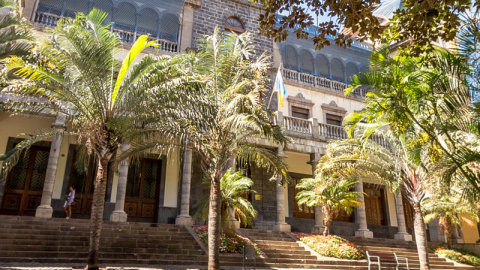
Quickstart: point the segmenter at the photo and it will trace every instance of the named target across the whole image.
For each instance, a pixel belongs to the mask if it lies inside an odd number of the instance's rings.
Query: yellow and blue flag
[[[280,106],[283,107],[283,98],[286,94],[285,86],[283,80],[281,70],[281,68],[279,68],[277,73],[273,91],[278,91],[278,97]]]

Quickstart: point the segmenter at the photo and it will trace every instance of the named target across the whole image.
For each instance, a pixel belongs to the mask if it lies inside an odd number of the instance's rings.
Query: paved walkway
[[[74,270],[83,269],[86,265],[76,265],[70,266],[50,264],[48,265],[27,263],[29,264],[8,264],[4,263],[0,265],[0,270]],[[197,266],[163,266],[159,266],[143,267],[127,266],[115,267],[114,266],[110,267],[109,266],[100,268],[103,270],[207,270],[206,266],[200,268]],[[282,270],[307,270],[309,269],[301,268],[296,269],[294,268],[260,268],[258,266],[256,269]],[[222,270],[243,270],[242,267],[221,267]],[[253,267],[245,267],[245,270],[253,269]]]

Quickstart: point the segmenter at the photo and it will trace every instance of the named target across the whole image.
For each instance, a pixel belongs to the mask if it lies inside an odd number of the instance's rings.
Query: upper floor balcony
[[[183,1],[175,0],[161,0],[157,1],[156,6],[151,4],[148,0],[131,1],[123,0],[118,1],[106,0],[40,0],[36,11],[32,19],[35,25],[43,27],[55,27],[58,21],[63,17],[74,17],[77,12],[89,13],[94,8],[100,9],[108,14],[105,23],[109,23],[113,32],[117,33],[121,41],[126,45],[133,44],[139,36],[147,34],[150,40],[156,41],[159,45],[158,49],[164,52],[171,53],[178,52],[178,40],[180,21],[179,22],[180,13],[183,7]]]
[[[348,139],[348,135],[343,126],[331,125],[332,124],[319,123],[316,118],[307,119],[303,119],[289,116],[284,116],[281,112],[277,112],[275,120],[275,124],[282,126],[285,128],[287,135],[293,137],[297,137],[305,139],[320,140],[324,141],[337,140]],[[389,146],[387,141],[380,137],[375,135],[369,137],[375,142],[383,146],[388,148]]]
[[[340,82],[335,80],[329,79],[323,77],[301,72],[288,69],[282,69],[282,75],[285,80],[292,82],[301,86],[306,86],[325,91],[326,90],[332,93],[343,96],[344,94],[344,90],[350,86],[346,83]],[[357,89],[348,97],[359,99],[363,99],[367,92],[363,89]]]

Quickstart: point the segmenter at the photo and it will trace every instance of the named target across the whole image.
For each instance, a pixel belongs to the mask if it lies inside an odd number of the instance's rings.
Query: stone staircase
[[[348,237],[348,240],[352,242],[364,250],[374,253],[379,253],[390,254],[396,253],[400,257],[404,257],[408,258],[409,264],[411,270],[419,269],[419,260],[415,242],[407,242],[391,239],[380,239],[376,238],[372,239],[366,239],[354,237]],[[435,269],[439,270],[456,269],[476,269],[473,267],[456,265],[452,262],[439,256],[433,252],[429,252],[429,264],[432,270]],[[388,262],[388,257],[382,260],[382,256],[380,256],[382,269],[395,269],[395,264],[392,262]],[[376,255],[378,254],[371,254]]]
[[[293,268],[297,269],[301,268],[316,269],[342,269],[346,270],[355,269],[368,269],[366,260],[357,261],[332,259],[326,258],[323,260],[318,260],[317,256],[311,254],[311,252],[307,250],[288,235],[286,233],[266,230],[258,230],[240,229],[239,232],[257,244],[260,249],[264,252],[267,258],[257,259],[257,265],[264,267],[272,267]]]
[[[29,217],[7,216],[1,215],[0,220],[0,265],[17,264],[50,265],[85,266],[88,252],[89,228],[89,221],[78,219],[68,220],[55,218],[46,220]],[[193,266],[204,268],[207,264],[207,257],[188,230],[180,226],[164,224],[132,223],[114,223],[105,221],[102,232],[100,255],[100,264],[111,266],[172,265]],[[270,268],[294,268],[325,269],[364,270],[368,269],[366,260],[357,261],[318,257],[299,244],[288,234],[274,231],[241,229],[240,233],[256,243],[265,255],[256,257],[256,266]],[[414,244],[383,239],[372,239],[368,240],[352,238],[350,240],[368,251],[395,252],[400,256],[409,257],[411,269],[418,269],[418,259]],[[432,253],[430,259],[432,269],[474,269],[470,267],[459,267]],[[242,266],[242,254],[229,255],[221,254],[220,263],[223,269],[228,269],[234,266]],[[382,264],[382,270],[395,269],[392,264]],[[254,261],[249,260],[245,265],[252,266]]]
[[[36,219],[32,217],[2,216],[0,218],[0,264],[9,263],[26,263],[80,265],[85,265],[88,253],[89,235],[89,221],[78,219],[65,220],[56,218],[47,220]],[[138,223],[128,223],[120,224],[104,221],[101,240],[100,263],[106,265],[207,265],[207,259],[200,247],[194,239],[186,229],[175,225]]]

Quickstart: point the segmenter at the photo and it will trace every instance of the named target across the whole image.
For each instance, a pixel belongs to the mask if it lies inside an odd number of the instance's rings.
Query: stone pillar
[[[311,232],[315,234],[321,234],[323,233],[325,228],[324,223],[324,216],[321,205],[314,207],[315,215],[315,224],[313,228],[312,226]],[[316,167],[317,167],[320,156],[318,153],[315,153],[311,155],[312,160],[308,163],[312,166],[312,176],[314,179],[315,175]],[[314,120],[316,121],[315,117]]]
[[[193,27],[194,10],[200,7],[202,1],[196,0],[186,0],[184,6],[183,10],[181,27],[180,40],[180,52],[183,52],[192,47]]]
[[[274,230],[279,231],[283,231],[290,232],[291,230],[291,226],[285,222],[285,218],[284,195],[284,191],[285,187],[281,183],[282,179],[282,175],[278,175],[276,181],[276,198],[277,216],[277,220],[275,225],[274,226]]]
[[[367,238],[373,238],[373,232],[369,231],[367,226],[367,222],[365,206],[364,201],[363,187],[363,183],[364,182],[360,181],[355,185],[355,190],[358,194],[361,205],[356,208],[356,222],[358,225],[359,229],[355,231],[355,235],[356,237]]]
[[[37,207],[35,217],[44,218],[51,218],[53,214],[53,209],[51,206],[52,195],[56,176],[58,162],[63,136],[64,135],[58,134],[64,131],[66,127],[65,122],[66,116],[62,114],[56,117],[56,121],[52,125],[52,129],[58,132],[52,139],[49,155],[43,190],[41,201],[41,204]]]
[[[398,231],[394,236],[395,239],[400,240],[408,241],[412,241],[412,235],[410,235],[407,231],[405,218],[403,205],[403,201],[401,192],[397,192],[399,193],[395,195],[396,215],[397,215]]]
[[[455,226],[452,229],[452,243],[456,243],[458,244],[465,243],[464,239],[460,231],[461,229],[459,227]]]
[[[125,159],[120,162],[119,167],[119,172],[116,197],[115,205],[115,209],[110,215],[110,221],[117,222],[127,222],[128,214],[124,211],[125,203],[126,190],[128,178],[129,160]],[[124,154],[130,147],[130,145],[126,143],[123,143],[121,149]]]
[[[28,20],[33,21],[35,17],[35,12],[37,8],[39,0],[25,0],[24,5],[21,10],[21,16]]]
[[[233,208],[228,208],[228,227],[232,229],[239,229],[240,227],[240,222],[236,219],[235,214]]]
[[[176,224],[184,226],[192,226],[193,224],[192,218],[189,213],[190,205],[191,176],[192,172],[192,149],[186,147],[184,151],[183,163],[182,186],[181,192],[182,192],[181,196],[181,200],[180,215],[176,219]]]

